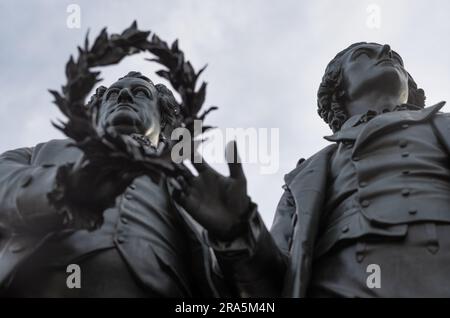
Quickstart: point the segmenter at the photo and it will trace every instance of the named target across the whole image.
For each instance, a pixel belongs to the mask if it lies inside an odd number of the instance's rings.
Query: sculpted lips
[[[135,126],[139,124],[140,120],[138,114],[136,110],[131,104],[122,103],[117,105],[111,110],[110,115],[109,121],[111,125],[116,126],[125,126],[130,125]]]
[[[123,110],[130,110],[136,112],[136,110],[133,106],[133,105],[126,103],[120,103],[111,109],[110,112],[111,113]]]

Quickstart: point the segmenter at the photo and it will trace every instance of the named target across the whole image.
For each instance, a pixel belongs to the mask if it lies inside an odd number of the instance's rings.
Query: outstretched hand
[[[237,146],[235,141],[228,143],[226,147],[226,156],[230,173],[229,177],[223,176],[206,163],[203,158],[198,157],[192,163],[198,172],[198,176],[195,176],[187,167],[183,166],[181,170],[181,176],[177,177],[177,182],[180,187],[175,193],[174,198],[190,215],[206,229],[212,237],[223,240],[232,240],[245,232],[249,214],[251,200],[247,194],[247,183],[237,151]]]

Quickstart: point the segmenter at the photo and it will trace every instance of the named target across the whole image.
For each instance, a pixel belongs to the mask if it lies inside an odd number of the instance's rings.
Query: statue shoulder
[[[64,157],[71,158],[76,158],[81,152],[78,148],[69,146],[73,143],[73,139],[53,139],[46,142],[39,143],[31,148],[31,162],[35,164],[49,163],[55,161],[57,157],[60,158]]]
[[[440,118],[442,118],[444,120],[450,120],[450,113],[446,112],[439,112],[437,113],[436,113],[435,117]]]
[[[331,156],[334,152],[337,146],[336,144],[331,144],[324,148],[307,159],[303,158],[299,159],[295,168],[284,176],[285,183],[289,185],[290,182],[294,177],[296,175],[301,171],[310,165],[310,164],[319,160],[329,160]]]
[[[44,142],[37,144],[34,148],[38,151],[42,149],[52,148],[53,149],[63,149],[69,146],[74,141],[71,139],[68,138],[64,139],[53,139],[46,142]]]
[[[449,153],[450,153],[450,113],[441,113],[442,112],[435,114],[435,115],[432,121],[432,125],[434,126],[435,131],[441,142],[446,148]]]
[[[448,127],[450,125],[450,113],[443,112],[439,112],[434,115],[433,120],[434,124],[439,128],[442,128],[443,124],[445,126],[447,126],[446,128],[449,129]]]

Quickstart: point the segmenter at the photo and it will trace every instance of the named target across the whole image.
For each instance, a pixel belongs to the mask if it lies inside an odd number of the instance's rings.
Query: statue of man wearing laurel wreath
[[[209,266],[212,262],[208,248],[203,242],[203,231],[192,218],[180,211],[171,199],[174,183],[167,182],[169,177],[175,177],[179,171],[170,160],[171,132],[179,126],[190,130],[195,119],[203,119],[209,109],[201,115],[197,115],[204,101],[206,83],[196,90],[196,81],[201,71],[196,73],[189,62],[185,62],[183,52],[179,50],[176,42],[170,47],[155,35],[148,41],[149,32],[139,31],[135,23],[121,34],[108,36],[104,29],[91,47],[86,39],[85,48],[79,48],[78,60],[71,58],[66,67],[67,83],[60,92],[52,91],[56,104],[69,120],[55,125],[70,138],[41,143],[33,147],[11,150],[0,155],[0,288],[2,295],[16,297],[174,297],[217,296],[217,283],[212,283]],[[100,86],[86,105],[85,98],[99,80],[97,73],[90,68],[118,63],[124,56],[146,51],[156,56],[155,61],[167,68],[156,73],[168,80],[179,93],[182,101],[178,103],[169,89],[161,84],[155,84],[146,76],[138,72],[130,72],[108,87]],[[68,266],[72,264],[78,265],[80,284],[74,288],[68,284]]]

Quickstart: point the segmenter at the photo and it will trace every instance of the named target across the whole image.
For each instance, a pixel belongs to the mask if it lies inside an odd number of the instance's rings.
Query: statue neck
[[[406,102],[400,96],[385,95],[379,96],[381,95],[375,93],[365,95],[355,100],[346,102],[345,107],[347,111],[349,117],[360,114],[365,114],[368,110],[372,110],[378,113],[386,112],[387,111],[391,111],[397,106]]]

